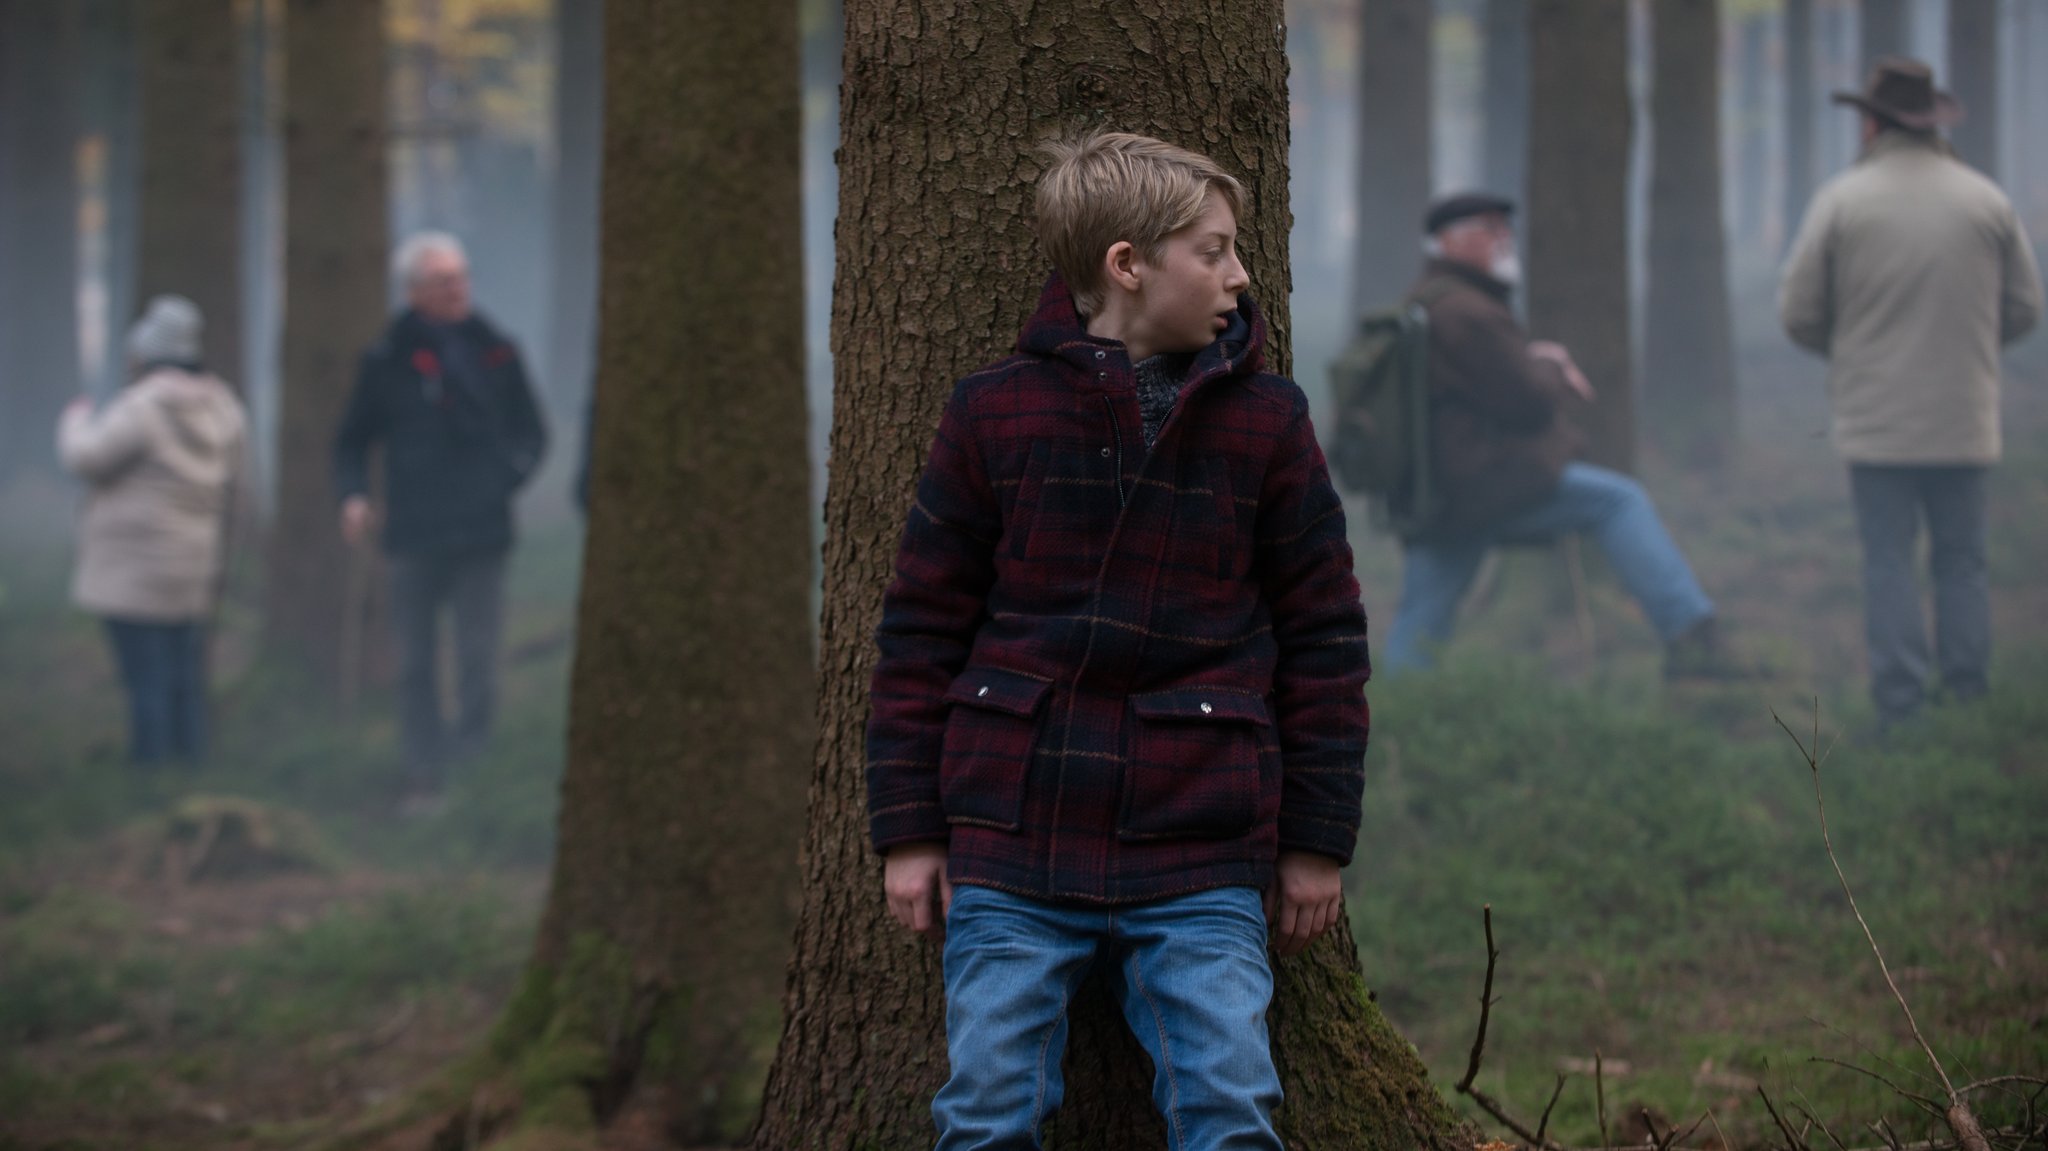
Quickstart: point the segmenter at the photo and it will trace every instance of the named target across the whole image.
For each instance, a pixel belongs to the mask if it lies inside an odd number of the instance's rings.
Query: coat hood
[[[156,448],[162,462],[178,474],[198,482],[220,481],[232,472],[246,426],[240,402],[229,387],[216,376],[167,368],[154,371],[133,384],[133,402],[150,404],[161,419]]]
[[[1094,376],[1094,352],[1107,348],[1123,348],[1120,341],[1090,335],[1078,312],[1070,288],[1056,271],[1047,280],[1036,307],[1019,336],[1016,347],[1019,353],[1062,359]],[[1197,355],[1188,379],[1251,374],[1262,370],[1266,325],[1262,315],[1249,293],[1242,293],[1227,329]]]

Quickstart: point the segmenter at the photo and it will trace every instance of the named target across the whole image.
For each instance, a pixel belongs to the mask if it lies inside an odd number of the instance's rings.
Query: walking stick
[[[345,575],[341,645],[339,656],[339,702],[344,716],[353,717],[360,691],[367,610],[369,561],[364,543],[349,545]]]

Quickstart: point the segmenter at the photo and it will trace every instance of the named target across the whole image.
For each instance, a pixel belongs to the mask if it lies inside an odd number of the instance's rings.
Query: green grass
[[[1828,862],[1815,811],[1812,774],[1783,733],[1733,739],[1673,708],[1564,688],[1527,669],[1473,661],[1380,687],[1363,834],[1349,901],[1369,985],[1447,1084],[1463,1073],[1486,962],[1479,909],[1490,903],[1501,953],[1484,1088],[1504,1094],[1533,1119],[1565,1061],[1622,1060],[1630,1070],[1607,1083],[1611,1107],[1640,1102],[1687,1123],[1709,1104],[1740,1112],[1722,1123],[1752,1131],[1762,1116],[1751,1093],[1729,1090],[1726,1075],[1762,1079],[1781,1100],[1797,1090],[1830,1122],[1904,1115],[1883,1089],[1838,1069],[1807,1065],[1810,1055],[1857,1059],[1857,1044],[1922,1070]],[[1834,847],[1894,973],[1902,973],[1924,1030],[1949,1054],[1956,1075],[2037,1072],[2048,1059],[2048,843],[2037,822],[2048,805],[2048,665],[2035,657],[2005,669],[2000,690],[1985,705],[1938,715],[1879,751],[1844,739],[1821,771]],[[1568,1092],[1555,1121],[1566,1140],[1595,1142],[1590,1083]],[[2016,1118],[2014,1103],[1992,1099],[1986,1118]],[[1812,716],[1802,708],[1785,716],[1805,736]],[[1768,712],[1768,701],[1741,692],[1742,704]],[[1824,713],[1823,747],[1840,731]]]

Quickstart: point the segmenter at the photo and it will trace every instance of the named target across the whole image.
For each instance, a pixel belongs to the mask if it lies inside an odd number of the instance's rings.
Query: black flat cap
[[[1512,215],[1514,211],[1514,202],[1503,197],[1483,192],[1463,192],[1442,197],[1431,204],[1424,218],[1424,233],[1432,235],[1454,223],[1475,216],[1492,213]]]

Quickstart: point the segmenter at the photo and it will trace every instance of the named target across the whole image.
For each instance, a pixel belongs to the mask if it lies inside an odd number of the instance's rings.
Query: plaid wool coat
[[[1298,386],[1261,370],[1265,323],[1246,295],[1230,328],[1195,359],[1174,412],[1146,452],[1132,367],[1120,342],[1088,336],[1065,284],[1055,275],[1009,358],[960,380],[947,404],[911,510],[883,610],[867,740],[870,832],[877,851],[912,842],[948,843],[950,878],[1051,901],[1116,905],[1232,885],[1267,886],[1279,849],[1310,850],[1348,863],[1357,837],[1368,726],[1366,626],[1342,512]]]

